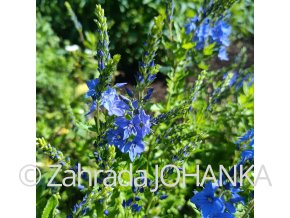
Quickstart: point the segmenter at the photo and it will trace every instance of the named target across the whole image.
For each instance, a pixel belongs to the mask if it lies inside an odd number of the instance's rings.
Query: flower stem
[[[249,214],[254,208],[254,203],[253,199],[250,203],[248,208],[244,215],[243,214],[242,218],[247,218]]]
[[[99,102],[97,102],[97,105],[96,112],[97,110],[96,114],[97,112],[95,119],[97,130],[98,135],[100,132],[100,121],[99,116],[100,116],[99,112],[100,106],[99,107]]]

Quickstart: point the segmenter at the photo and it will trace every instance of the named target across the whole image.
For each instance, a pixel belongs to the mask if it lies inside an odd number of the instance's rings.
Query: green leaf
[[[48,218],[53,217],[53,210],[57,207],[58,203],[58,201],[55,195],[54,195],[50,197],[43,211],[41,218]]]
[[[199,63],[198,66],[199,68],[204,70],[208,70],[208,67],[203,61]]]
[[[187,50],[193,48],[195,45],[195,43],[186,43],[182,45],[182,49],[183,48]]]
[[[172,69],[170,66],[160,66],[159,71],[164,74],[166,75],[173,70]]]
[[[213,43],[204,48],[203,52],[205,56],[206,55],[209,56],[213,54],[215,45],[217,43]]]
[[[80,121],[76,121],[75,123],[77,127],[83,130],[89,131],[93,131],[93,126],[91,125],[89,125]]]

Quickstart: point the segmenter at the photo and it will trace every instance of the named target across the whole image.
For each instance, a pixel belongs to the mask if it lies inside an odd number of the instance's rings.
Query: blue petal
[[[89,112],[84,115],[86,116],[90,114],[96,110],[96,103],[97,102],[93,101],[90,108]]]
[[[115,86],[116,88],[120,88],[124,87],[127,83],[116,83]]]

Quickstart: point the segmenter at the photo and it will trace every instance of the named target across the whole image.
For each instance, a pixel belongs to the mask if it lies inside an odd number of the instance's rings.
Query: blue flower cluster
[[[137,205],[139,204],[135,202],[140,201],[140,197],[136,196],[136,197],[128,199],[129,200],[123,200],[122,204],[123,208],[128,208],[130,207],[133,212],[140,212],[142,208],[142,206],[141,205]]]
[[[114,124],[115,124],[115,128],[109,130],[107,135],[108,143],[115,146],[123,153],[129,153],[130,160],[132,161],[144,151],[145,147],[143,140],[144,137],[150,133],[151,122],[150,121],[150,116],[146,115],[145,111],[141,108],[136,100],[132,101],[124,96],[118,95],[116,89],[109,87],[102,93],[97,93],[96,91],[98,88],[98,79],[94,79],[87,82],[88,90],[85,97],[91,97],[93,100],[90,110],[87,115],[95,111],[96,109],[96,101],[98,96],[100,96],[100,105],[104,107],[108,112],[109,116],[115,115],[116,116]],[[119,83],[115,85],[116,88],[120,88],[126,85],[126,83]],[[129,96],[133,96],[131,89],[125,88]],[[151,95],[153,90],[149,89],[149,90],[145,98],[149,98]]]
[[[104,88],[102,85],[102,75],[101,73],[100,78],[88,81],[87,85],[89,89],[85,96],[93,99],[89,111],[86,115],[90,114],[97,110],[98,106],[101,106],[107,110],[109,116],[116,116],[114,122],[114,126],[107,131],[107,140],[109,145],[113,145],[119,149],[123,153],[128,153],[132,162],[137,157],[145,150],[144,137],[150,133],[151,124],[151,120],[150,116],[146,114],[142,107],[143,102],[149,100],[153,93],[153,88],[149,87],[156,77],[157,69],[154,62],[154,59],[156,51],[156,46],[159,42],[162,26],[158,17],[155,21],[155,25],[152,29],[153,33],[149,39],[149,42],[145,44],[145,52],[139,67],[139,71],[137,74],[137,86],[138,100],[135,99],[132,90],[126,87],[125,89],[128,95],[132,100],[122,95],[117,94],[116,88],[120,88],[126,85],[126,83],[120,83],[115,85],[114,88],[108,86]],[[98,56],[100,56],[101,49],[98,53]],[[147,89],[146,93],[143,92]]]
[[[242,75],[242,73],[234,72],[233,75],[230,80],[228,84],[231,87],[235,87],[236,90],[241,89],[239,88],[243,87],[244,82],[246,82],[247,86],[251,86],[254,82],[254,77],[252,73],[247,73],[246,75]],[[228,74],[229,73],[225,73],[223,76],[223,80],[225,80],[227,78]]]
[[[72,213],[75,214],[79,211],[78,210],[82,208],[81,213],[82,215],[86,215],[89,210],[89,207],[85,206],[87,207],[81,208],[87,204],[88,197],[89,196],[85,195],[80,203],[77,203],[74,205]],[[68,215],[72,217],[74,216],[70,215]]]
[[[222,218],[232,218],[236,217],[232,214],[236,213],[235,204],[240,203],[245,204],[244,199],[239,193],[241,190],[238,183],[236,187],[230,183],[223,180],[225,190],[223,191],[224,195],[218,196],[214,193],[218,190],[218,186],[210,182],[206,184],[204,189],[193,196],[190,200],[193,203],[201,210],[202,217],[207,218],[219,217]],[[249,142],[248,147],[253,148],[254,144],[254,129],[251,129],[244,134],[244,135],[240,137],[236,144],[240,144],[244,143]],[[240,160],[237,165],[237,170],[239,170],[239,166],[245,164],[246,161],[253,161],[254,155],[254,150],[252,149],[247,149],[242,151]],[[229,173],[232,177],[235,168],[232,168]],[[225,198],[226,193],[230,193],[230,197],[227,196],[227,201]]]
[[[119,117],[115,118],[115,124],[116,128],[109,130],[108,135],[108,140],[109,144],[113,144],[123,153],[128,153],[132,162],[137,157],[144,151],[145,147],[143,140],[144,137],[150,133],[151,122],[150,121],[150,116],[146,115],[145,110],[137,108],[137,102],[133,102],[133,106],[135,110],[127,112],[126,116]]]
[[[229,190],[231,194],[231,196],[226,202],[224,195],[220,196],[218,196],[215,194],[218,188],[218,186],[210,182],[208,182],[202,191],[196,193],[190,200],[193,203],[201,210],[202,217],[205,218],[234,218],[235,216],[233,215],[236,211],[234,204],[241,202],[243,203],[243,198],[239,195],[240,189],[232,186],[228,188],[228,192]]]
[[[195,47],[197,50],[201,50],[209,44],[215,43],[216,47],[218,50],[218,56],[220,60],[228,60],[228,57],[226,49],[230,44],[229,35],[230,37],[231,30],[231,26],[227,23],[221,19],[220,19],[213,23],[209,18],[206,18],[200,23],[201,20],[196,16],[190,20],[185,26],[185,30],[188,35],[192,33],[193,33],[193,39],[192,37],[193,42],[197,42]]]
[[[254,159],[254,129],[249,129],[244,135],[240,137],[238,141],[234,142],[238,145],[239,150],[240,149],[242,144],[244,144],[244,146],[242,148],[244,149],[241,154],[241,159],[239,163],[238,162],[238,166],[243,164],[247,161],[253,161]]]
[[[92,102],[89,112],[85,115],[88,115],[95,111],[97,106],[96,100],[100,97],[101,98],[100,102],[101,101],[100,105],[107,109],[109,115],[123,116],[125,112],[125,110],[129,109],[128,105],[122,100],[120,98],[117,94],[116,90],[108,86],[106,90],[102,93],[95,91],[98,90],[98,83],[99,85],[98,79],[94,79],[94,80],[87,81],[88,92],[86,93],[86,97],[91,97],[93,101]],[[116,84],[116,87],[123,87],[121,86],[125,84],[123,82],[120,86],[120,84]]]

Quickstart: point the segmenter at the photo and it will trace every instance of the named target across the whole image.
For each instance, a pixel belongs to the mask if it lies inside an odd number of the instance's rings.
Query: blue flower
[[[212,41],[217,43],[217,45],[229,46],[230,44],[229,38],[231,31],[231,26],[222,20],[218,20],[214,25],[214,26],[211,30],[211,39]]]
[[[84,115],[86,116],[92,113],[96,110],[97,106],[95,101],[94,100],[91,104],[89,112],[88,112]]]
[[[223,201],[219,198],[214,195],[217,188],[218,187],[214,185],[210,182],[206,184],[204,189],[193,196],[190,200],[193,203],[200,209],[203,217],[215,217],[219,215],[224,212],[225,208]]]
[[[146,96],[142,99],[144,100],[148,100],[151,96],[153,92],[154,88],[150,88],[147,92]]]
[[[254,139],[252,139],[249,144],[250,147],[254,147]]]
[[[198,28],[195,33],[195,37],[194,35],[193,41],[197,43],[196,45],[196,49],[198,50],[202,50],[203,49],[208,38],[210,33],[210,28],[209,19],[205,19],[205,20]]]
[[[196,29],[196,24],[198,20],[198,17],[196,16],[190,20],[186,25],[185,23],[185,28],[186,34],[189,34]]]
[[[108,210],[105,210],[104,213],[104,215],[108,216],[109,214]]]
[[[148,81],[149,83],[154,81],[156,77],[156,74],[151,74],[153,75],[149,75],[147,79],[147,83]]]
[[[132,211],[136,212],[140,212],[142,208],[142,206],[139,206],[139,205],[135,203],[134,205],[133,203],[132,207],[131,205]]]
[[[80,185],[76,187],[80,190],[83,190],[84,188],[84,186],[82,185]]]
[[[229,85],[230,87],[234,85],[238,78],[238,73],[234,73],[229,82]]]
[[[82,215],[86,215],[90,208],[88,207],[86,207],[81,211]]]
[[[128,83],[116,83],[114,87],[119,88],[125,87],[124,86]]]
[[[135,115],[133,118],[133,123],[139,135],[143,137],[150,133],[150,129],[151,125],[150,120],[150,116],[146,115],[145,111],[143,110],[141,110],[139,114]]]
[[[133,162],[135,158],[141,154],[145,149],[145,145],[141,139],[137,136],[131,141],[127,142],[124,146],[120,148],[121,152],[126,153],[128,152],[131,160]]]
[[[93,101],[91,104],[89,112],[88,112],[85,114],[86,116],[90,114],[96,110],[96,102],[95,102],[97,98],[96,88],[98,85],[99,81],[96,77],[96,79],[90,80],[86,82],[87,86],[89,90],[87,91],[86,95],[87,99],[88,97],[92,97]]]
[[[195,48],[198,50],[203,50],[207,42],[212,43],[216,43],[216,50],[218,50],[218,56],[220,60],[228,60],[228,57],[226,49],[230,44],[229,35],[230,37],[231,30],[231,26],[223,20],[219,20],[212,24],[213,22],[207,18],[198,26],[197,25],[198,21],[198,17],[196,16],[190,20],[185,26],[185,28],[186,34],[190,34],[191,32],[195,33],[193,34],[193,38],[192,40],[197,43],[196,44]]]
[[[97,51],[97,55],[100,59],[101,58],[104,56],[104,52],[100,50]]]
[[[98,70],[101,71],[105,69],[105,65],[103,60],[102,59],[98,61]]]
[[[137,131],[134,125],[133,126],[133,122],[132,120],[128,120],[124,117],[117,117],[115,120],[115,124],[120,128],[124,130],[123,139],[126,139],[130,137],[130,135],[134,135],[135,136],[137,135]]]
[[[239,140],[235,142],[235,144],[239,144],[253,138],[254,136],[254,129],[251,129],[247,131],[243,136],[239,137]]]
[[[163,200],[167,198],[169,196],[165,194],[164,194],[160,196],[160,200]]]
[[[123,200],[122,205],[124,208],[128,207],[132,204],[133,200],[132,198],[128,199],[127,201],[125,200]]]
[[[125,145],[126,141],[124,139],[124,130],[122,128],[115,129],[113,129],[109,130],[107,135],[108,143],[115,146],[115,147],[119,148],[119,149]]]
[[[125,89],[127,93],[130,97],[133,97],[134,95],[132,91],[130,91],[132,90],[126,87]]]
[[[241,157],[242,157],[240,162],[239,165],[242,164],[243,164],[247,161],[250,160],[248,161],[253,161],[254,159],[254,150],[244,150],[241,155]]]
[[[129,109],[128,105],[124,103],[125,102],[121,100],[116,93],[116,90],[109,87],[108,87],[106,91],[102,93],[101,101],[101,105],[105,107],[108,111],[109,115],[123,116],[125,112],[125,111]]]
[[[98,78],[92,80],[90,80],[86,82],[88,89],[89,89],[86,94],[86,97],[92,97],[94,101],[95,99],[96,101],[96,98],[97,94],[95,90],[99,82]]]
[[[226,47],[225,46],[221,46],[219,50],[218,56],[220,60],[224,60],[225,61],[229,60],[228,55],[226,49]]]
[[[244,204],[244,197],[241,196],[237,193],[241,192],[240,188],[238,188],[233,186],[230,188],[232,196],[231,197],[229,201],[232,203],[237,203],[242,202],[240,203]]]

